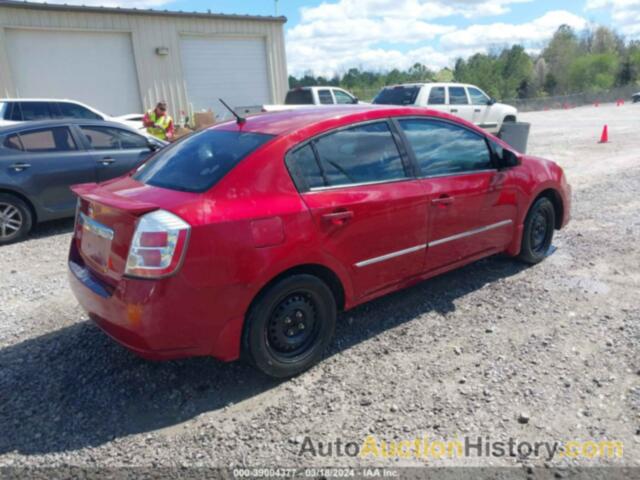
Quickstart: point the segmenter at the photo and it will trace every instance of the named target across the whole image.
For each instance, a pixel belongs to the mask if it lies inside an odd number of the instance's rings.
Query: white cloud
[[[433,69],[451,66],[456,58],[469,56],[477,52],[485,52],[492,46],[520,42],[530,49],[539,49],[543,41],[547,40],[561,24],[567,24],[577,29],[583,28],[587,23],[585,19],[566,11],[553,11],[529,22],[520,24],[499,23],[477,24],[463,29],[439,23],[435,19],[458,15],[468,16],[497,15],[504,12],[510,4],[529,0],[457,0],[445,2],[440,0],[341,0],[302,9],[300,23],[290,28],[287,34],[287,54],[290,73],[300,75],[309,70],[318,75],[331,76],[336,73],[341,73],[352,67],[386,71],[396,68],[406,69],[418,61]]]
[[[614,22],[614,27],[618,28],[622,33],[631,37],[640,37],[640,0],[587,0],[586,9],[590,10],[607,8],[611,10],[612,18]]]
[[[578,30],[586,27],[587,21],[583,18],[566,11],[551,11],[540,17],[530,22],[519,24],[497,23],[482,25],[475,25],[443,35],[441,39],[442,46],[446,48],[462,48],[481,47],[485,48],[495,45],[500,45],[516,43],[521,43],[527,46],[534,46],[550,38],[560,25],[566,24]]]

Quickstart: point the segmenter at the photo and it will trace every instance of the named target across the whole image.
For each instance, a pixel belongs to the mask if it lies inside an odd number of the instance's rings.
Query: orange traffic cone
[[[601,138],[599,143],[602,144],[607,143],[609,142],[608,129],[608,125],[605,125],[602,132]]]

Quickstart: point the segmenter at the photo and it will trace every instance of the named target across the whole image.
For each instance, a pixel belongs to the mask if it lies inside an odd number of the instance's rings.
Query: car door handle
[[[108,166],[116,162],[117,161],[113,158],[109,157],[106,157],[102,159],[97,162],[100,163],[104,166]]]
[[[443,195],[438,198],[432,199],[431,204],[436,206],[445,207],[452,204],[454,202],[454,198],[447,195]]]
[[[16,163],[11,165],[10,165],[9,169],[10,168],[16,171],[16,172],[20,172],[31,167],[31,165],[27,163]]]
[[[482,110],[480,109],[475,109],[474,112],[479,113],[481,113]]]
[[[323,221],[338,226],[343,225],[353,218],[354,214],[353,211],[346,210],[344,211],[340,211],[331,213],[323,214],[322,217]]]
[[[451,111],[450,109],[451,113],[457,113],[458,111],[458,109],[451,109]]]

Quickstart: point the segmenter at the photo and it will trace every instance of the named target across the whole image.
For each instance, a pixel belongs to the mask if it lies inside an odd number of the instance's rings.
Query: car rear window
[[[213,186],[244,158],[275,136],[259,133],[216,130],[207,130],[190,136],[157,153],[136,172],[133,178],[145,184],[175,190],[191,192],[204,192]]]
[[[290,105],[309,105],[314,103],[312,94],[311,90],[301,89],[292,90],[287,93],[285,101],[285,104]]]
[[[385,88],[380,91],[373,101],[374,104],[395,105],[410,105],[414,104],[421,88],[417,86],[413,87],[404,87],[400,86],[398,87]]]

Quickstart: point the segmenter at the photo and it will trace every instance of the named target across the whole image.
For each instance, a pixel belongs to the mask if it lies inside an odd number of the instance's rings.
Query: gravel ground
[[[432,465],[514,466],[615,465],[640,466],[640,288],[640,135],[640,105],[532,113],[522,116],[533,124],[529,152],[557,159],[565,168],[575,191],[572,223],[555,237],[555,252],[542,264],[529,268],[505,257],[494,257],[373,302],[343,315],[332,347],[322,363],[294,380],[275,383],[242,363],[224,364],[208,358],[160,363],[142,361],[111,341],[87,320],[67,287],[65,262],[72,221],[39,226],[29,240],[0,250],[0,466],[161,466]],[[505,441],[512,437],[529,441],[616,440],[624,442],[623,460],[522,458],[386,459],[298,456],[306,436],[316,442],[361,442],[370,434],[387,441],[428,437],[435,440],[480,436]],[[612,144],[597,145],[603,124],[608,123]]]

